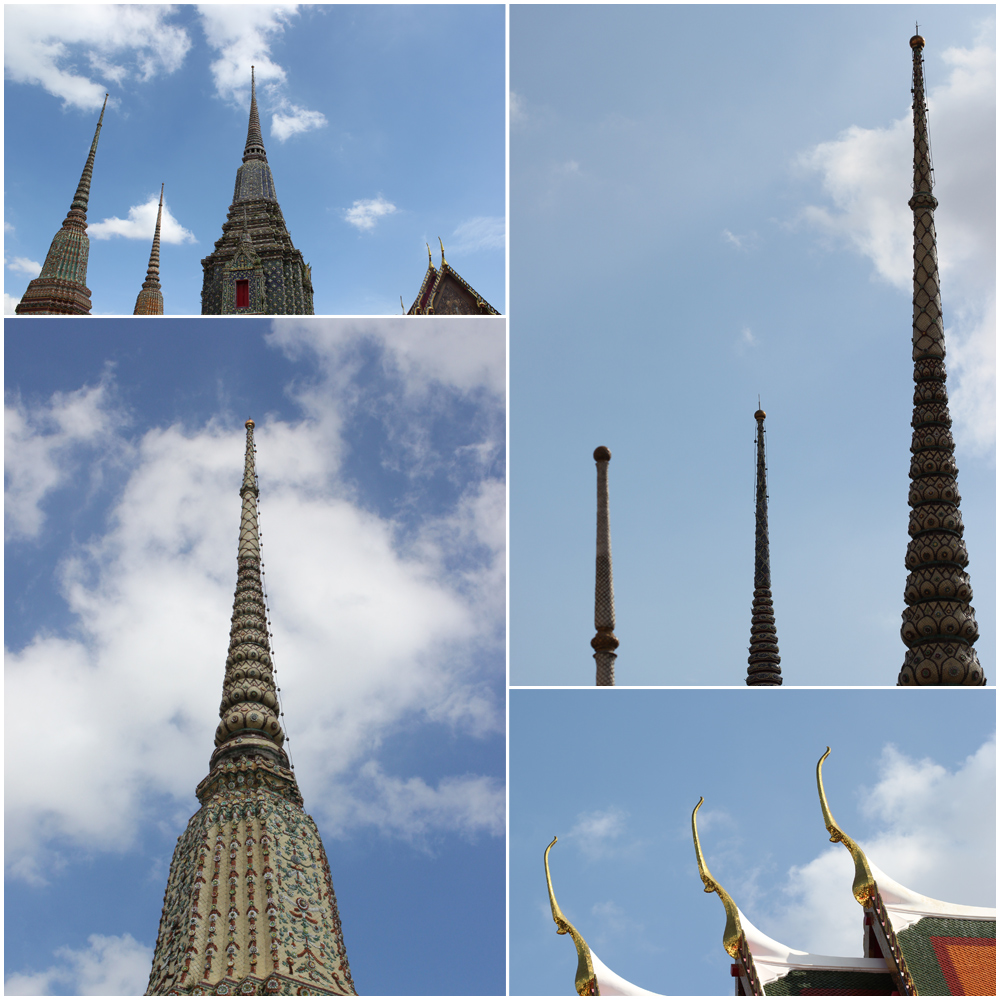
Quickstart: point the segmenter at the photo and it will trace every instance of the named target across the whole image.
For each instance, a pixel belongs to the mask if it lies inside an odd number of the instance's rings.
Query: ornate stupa
[[[234,314],[313,314],[313,290],[311,270],[292,243],[277,198],[274,181],[263,143],[256,99],[254,70],[252,66],[250,117],[242,165],[237,171],[233,200],[214,251],[203,260],[202,315]],[[245,248],[248,241],[253,253],[248,255]]]
[[[756,499],[755,566],[751,633],[746,684],[753,686],[776,686],[782,684],[781,669],[771,591],[769,551],[765,446],[765,411],[758,409],[754,415],[757,424],[756,439]]]
[[[39,276],[33,279],[15,309],[16,314],[24,315],[36,314],[91,315],[91,292],[87,285],[87,269],[89,254],[89,239],[87,235],[87,211],[96,152],[108,98],[106,94],[89,153],[70,209],[60,229],[53,238]]]
[[[137,298],[134,310],[134,315],[163,315],[163,300],[159,277],[159,263],[160,237],[164,187],[161,183],[161,192],[153,240],[146,277],[141,290]]]
[[[439,238],[441,249],[441,263],[439,268],[434,265],[428,244],[428,267],[416,298],[408,311],[408,315],[500,315],[497,311],[450,266],[445,258],[443,243]]]
[[[597,471],[597,520],[595,586],[595,637],[591,640],[596,666],[596,686],[615,686],[615,664],[619,642],[614,633],[615,615],[609,513],[608,467],[611,459],[610,449],[600,445],[593,453]]]
[[[978,637],[969,575],[965,571],[969,556],[962,538],[963,527],[946,386],[945,350],[934,218],[938,203],[934,195],[924,89],[922,55],[925,40],[917,34],[910,41],[913,63],[913,105],[914,139],[913,195],[909,201],[914,221],[912,346],[914,388],[909,499],[909,542],[906,553],[907,579],[901,636],[908,649],[898,679],[898,685],[984,685],[986,681],[973,645]]]
[[[209,774],[195,789],[201,806],[179,839],[171,863],[147,995],[356,995],[349,968],[328,861],[315,823],[307,814],[283,742],[261,575],[253,421],[248,419],[238,552],[238,572],[221,707]]]

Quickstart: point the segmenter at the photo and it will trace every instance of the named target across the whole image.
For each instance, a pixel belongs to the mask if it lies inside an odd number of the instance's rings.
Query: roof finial
[[[255,470],[254,420],[245,421],[246,439],[244,474],[240,491],[242,506],[238,548],[238,575],[219,724],[215,738],[216,748],[238,739],[244,750],[258,747],[281,748],[285,738],[277,717],[277,699],[271,659],[267,615],[263,597],[257,513],[258,489]]]
[[[406,312],[405,305],[402,297],[400,294],[401,314],[405,316]]]
[[[445,254],[443,246],[443,242],[439,236],[439,243],[441,251],[441,255],[442,267],[444,267],[447,263],[445,259]]]
[[[549,853],[558,838],[554,836],[544,853],[544,866],[552,916],[557,928],[557,935],[569,934],[574,942],[578,956],[578,966],[575,980],[575,984],[578,995],[583,996],[599,995],[596,973],[593,967],[589,946],[577,930],[564,916],[555,898],[549,867]]]
[[[914,134],[913,195],[908,202],[914,220],[912,352],[915,384],[911,442],[909,543],[906,552],[907,581],[901,635],[907,650],[898,678],[898,685],[983,685],[987,682],[973,645],[978,637],[969,576],[964,570],[969,558],[962,536],[963,530],[946,385],[945,348],[934,218],[937,201],[933,194],[933,179],[924,90],[922,54],[924,39],[917,35],[910,39],[913,62],[913,110]]]
[[[158,210],[146,279],[138,296],[134,310],[134,315],[163,315],[163,301],[161,288],[159,280],[159,260],[161,223],[163,203],[164,184],[161,183],[161,191]]]
[[[755,564],[751,631],[746,684],[752,686],[779,686],[782,681],[771,590],[769,550],[764,420],[767,414],[760,408],[753,414],[757,423],[756,442],[757,459],[756,492]]]
[[[614,671],[619,641],[614,633],[615,617],[609,513],[608,466],[611,459],[610,449],[600,445],[593,454],[597,470],[597,519],[595,597],[595,627],[597,631],[591,642],[596,663],[596,686],[613,686],[615,682]]]
[[[427,248],[429,264],[429,268],[433,269],[434,265],[433,264],[432,254],[429,243],[424,242]]]
[[[875,881],[868,864],[865,854],[857,844],[841,830],[832,815],[825,794],[822,778],[822,765],[831,752],[829,746],[818,761],[816,770],[817,784],[824,821],[832,843],[843,843],[850,853],[855,863],[855,875],[852,886],[853,895],[862,906],[866,905],[875,886]]]
[[[718,894],[724,906],[727,918],[723,939],[724,948],[732,957],[736,957],[739,949],[739,942],[743,933],[736,904],[729,895],[712,876],[705,862],[700,843],[697,826],[697,813],[704,801],[704,797],[700,797],[699,802],[695,807],[692,814],[692,832],[699,873],[704,885],[704,892],[709,893],[714,892]]]

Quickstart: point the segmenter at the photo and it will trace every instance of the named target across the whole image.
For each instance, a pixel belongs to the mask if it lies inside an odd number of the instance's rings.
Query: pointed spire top
[[[250,159],[262,159],[266,161],[266,153],[263,142],[255,91],[255,80],[254,69],[252,65],[251,94],[251,102],[247,137],[243,159],[243,163]]]
[[[780,662],[772,600],[770,575],[765,444],[765,411],[759,408],[754,415],[757,424],[756,443],[757,460],[756,487],[755,565],[751,632],[746,683],[751,686],[776,686],[782,684]]]
[[[614,672],[619,640],[614,634],[615,616],[609,512],[608,468],[611,457],[610,449],[600,445],[593,454],[597,470],[597,522],[595,588],[595,612],[594,621],[596,632],[591,644],[596,665],[596,686],[615,686]]]
[[[86,218],[95,157],[107,102],[109,95],[106,93],[90,150],[68,217],[76,214],[78,219],[82,215],[82,224],[86,227]]]
[[[914,151],[913,196],[909,203],[911,209],[924,208],[934,209],[939,204],[933,195],[933,168],[931,160],[924,85],[922,52],[925,42],[921,36],[915,35],[910,40],[913,62],[912,79],[914,137]]]
[[[159,267],[160,239],[164,186],[161,182],[161,190],[157,218],[155,226],[153,240],[146,277],[136,302],[133,315],[163,315],[163,301],[161,288],[159,280]]]

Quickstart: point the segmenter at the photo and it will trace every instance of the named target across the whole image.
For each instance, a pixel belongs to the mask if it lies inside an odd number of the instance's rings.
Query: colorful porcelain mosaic
[[[163,185],[161,185],[161,192],[156,223],[146,279],[138,296],[134,310],[134,315],[163,315],[163,300],[159,277],[159,260],[161,223],[163,203]]]

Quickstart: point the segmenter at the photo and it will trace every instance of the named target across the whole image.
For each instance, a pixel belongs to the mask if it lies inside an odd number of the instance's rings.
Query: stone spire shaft
[[[221,720],[216,732],[215,743],[220,748],[238,739],[241,744],[250,741],[281,748],[285,739],[278,718],[277,696],[271,661],[267,615],[263,596],[257,513],[258,490],[255,471],[254,422],[246,421],[246,449],[244,477],[240,492],[242,507],[238,549],[238,574],[220,714]]]
[[[52,314],[89,315],[91,310],[91,293],[86,284],[89,255],[89,239],[87,235],[87,212],[97,148],[108,98],[106,94],[89,153],[70,209],[60,229],[53,238],[39,276],[31,281],[15,310],[17,314]]]
[[[134,315],[163,315],[163,302],[159,276],[160,239],[164,185],[161,183],[161,192],[153,240],[146,277],[138,297],[134,311]]]
[[[913,213],[913,304],[912,347],[914,388],[909,501],[911,509],[906,564],[908,572],[901,634],[907,650],[897,682],[901,685],[986,684],[973,644],[978,637],[969,576],[965,571],[968,560],[963,531],[946,384],[945,351],[934,216],[938,203],[934,195],[924,88],[922,53],[925,42],[918,34],[910,40],[913,60],[913,110],[914,134],[913,194],[908,204]]]
[[[251,96],[251,102],[247,137],[243,159],[244,163],[251,159],[262,159],[266,161],[266,153],[263,142],[260,124],[258,108],[256,99],[254,67],[252,65]]]
[[[756,438],[757,465],[756,476],[756,505],[755,562],[751,633],[746,684],[752,686],[777,686],[782,684],[781,669],[771,591],[769,552],[765,442],[764,411],[759,409],[754,414],[757,425]]]
[[[600,445],[593,454],[597,470],[597,524],[596,547],[595,602],[595,637],[591,640],[596,666],[596,686],[613,686],[615,682],[614,672],[619,642],[614,633],[615,617],[609,511],[608,468],[611,457],[609,449]]]

